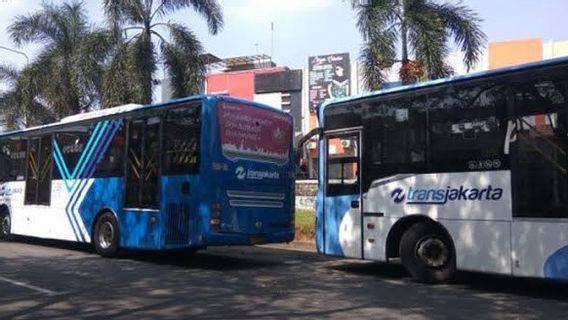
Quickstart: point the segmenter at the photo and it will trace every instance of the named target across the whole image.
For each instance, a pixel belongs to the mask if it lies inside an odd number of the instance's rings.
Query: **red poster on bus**
[[[282,113],[245,105],[221,102],[219,106],[219,116],[221,143],[224,156],[230,159],[245,159],[269,162],[280,164],[284,164],[288,161],[291,144],[292,130],[292,118]]]

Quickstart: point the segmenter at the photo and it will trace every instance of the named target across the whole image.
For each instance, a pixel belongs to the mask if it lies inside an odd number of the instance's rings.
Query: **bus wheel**
[[[112,257],[117,255],[119,247],[118,245],[119,237],[119,233],[118,224],[113,214],[109,212],[106,212],[99,217],[95,225],[94,233],[94,237],[93,239],[97,253],[105,257]]]
[[[403,235],[400,244],[400,256],[402,264],[413,277],[420,282],[429,283],[442,283],[453,279],[456,271],[455,254],[451,244],[451,239],[437,226],[431,223],[417,223],[410,227]]]
[[[11,232],[11,218],[9,214],[6,210],[2,210],[1,212],[0,210],[0,240],[4,240],[6,241],[10,240]]]

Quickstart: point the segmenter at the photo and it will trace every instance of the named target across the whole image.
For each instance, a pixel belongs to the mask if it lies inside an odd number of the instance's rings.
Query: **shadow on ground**
[[[40,241],[44,250],[72,250],[69,254],[50,257],[25,256],[12,259],[0,258],[0,273],[3,277],[20,280],[56,292],[53,296],[19,290],[0,284],[0,319],[22,319],[33,318],[56,319],[96,318],[113,319],[217,319],[222,318],[243,319],[318,318],[334,319],[357,318],[470,319],[475,314],[477,319],[564,318],[568,310],[566,301],[568,285],[531,279],[518,279],[471,273],[462,273],[457,284],[433,286],[419,284],[412,281],[401,266],[328,258],[311,253],[255,247],[214,248],[192,254],[180,252],[128,252],[119,259],[104,259],[93,253],[91,248],[69,243]],[[25,244],[40,245],[36,239],[22,239]]]

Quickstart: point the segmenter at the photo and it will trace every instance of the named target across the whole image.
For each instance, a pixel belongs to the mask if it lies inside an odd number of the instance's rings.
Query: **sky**
[[[181,11],[168,18],[184,24],[194,30],[208,52],[222,58],[263,53],[271,55],[276,63],[294,68],[306,67],[309,56],[337,53],[349,52],[353,60],[358,56],[362,41],[355,25],[355,16],[349,5],[350,0],[219,0],[224,10],[225,23],[223,31],[214,36],[209,34],[205,20],[190,10]],[[568,40],[568,23],[566,17],[568,10],[568,0],[466,0],[465,4],[478,13],[483,20],[482,27],[490,42],[530,38],[541,38],[546,41],[553,40]],[[18,48],[9,40],[6,30],[16,15],[29,14],[40,8],[41,0],[0,0],[0,46],[12,48],[22,51],[32,60],[38,52],[38,46],[26,46]],[[104,20],[102,8],[102,0],[84,0],[92,24],[101,26]],[[21,66],[27,61],[23,56],[0,48],[0,62]],[[50,1],[56,5],[64,1]],[[271,23],[275,27],[271,33]]]

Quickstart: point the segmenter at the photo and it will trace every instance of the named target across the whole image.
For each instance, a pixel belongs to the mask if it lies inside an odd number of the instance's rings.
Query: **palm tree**
[[[10,90],[2,95],[0,106],[7,114],[8,120],[25,126],[41,123],[96,108],[100,105],[100,89],[104,60],[109,42],[109,33],[102,31],[92,31],[85,14],[82,3],[74,2],[57,6],[44,3],[41,10],[26,16],[17,16],[8,29],[11,38],[18,47],[33,43],[43,45],[37,57],[20,71],[4,65],[0,70],[0,80],[10,83]]]
[[[368,89],[379,89],[385,80],[383,70],[392,66],[397,62],[401,63],[400,77],[403,83],[415,82],[423,77],[431,79],[446,77],[452,73],[452,68],[443,62],[449,51],[449,42],[452,38],[464,54],[463,61],[468,70],[477,63],[480,57],[486,38],[479,25],[481,21],[477,14],[463,4],[436,3],[431,0],[367,0],[365,5],[359,0],[352,0],[351,3],[357,14],[357,26],[365,41],[360,58],[363,65],[363,79]],[[396,58],[400,51],[400,59]]]
[[[152,99],[152,87],[156,80],[154,76],[158,63],[162,62],[171,80],[171,85],[174,98],[201,92],[205,71],[200,56],[203,52],[202,45],[192,31],[182,24],[170,21],[162,21],[167,15],[181,9],[192,8],[206,19],[211,34],[215,35],[220,31],[223,25],[223,19],[221,7],[216,0],[104,0],[104,6],[106,14],[118,40],[118,44],[115,48],[114,57],[108,70],[105,74],[103,81],[103,105],[114,105],[128,102],[149,103]],[[169,35],[169,39],[164,35],[164,31]]]
[[[48,122],[52,121],[56,118],[46,106],[34,99],[38,94],[39,85],[37,80],[34,76],[36,72],[31,65],[26,67],[21,72],[10,65],[0,65],[0,81],[8,86],[9,89],[0,94],[0,115],[2,115],[3,125],[6,129],[13,130],[22,127],[42,124]]]

